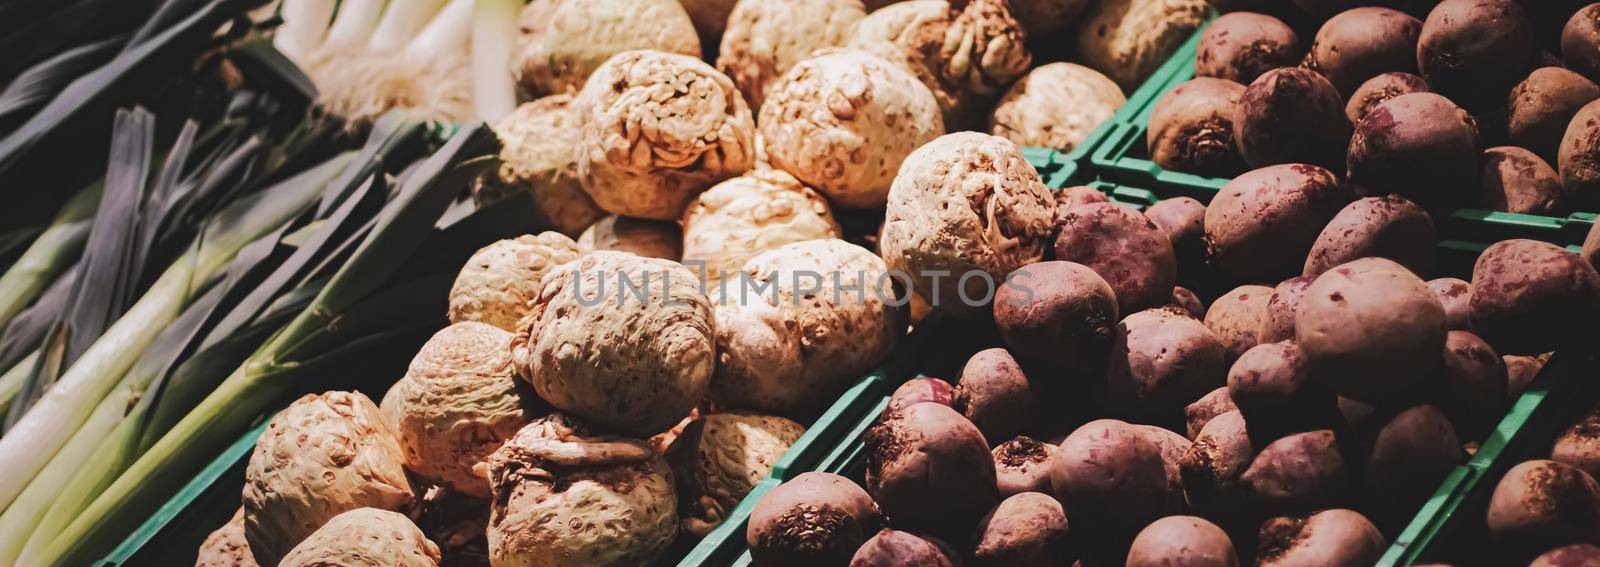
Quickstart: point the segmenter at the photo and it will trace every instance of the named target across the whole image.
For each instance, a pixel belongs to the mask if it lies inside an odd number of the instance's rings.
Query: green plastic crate
[[[1189,196],[1206,201],[1202,196],[1214,193],[1230,180],[1165,170],[1149,159],[1146,136],[1150,115],[1161,96],[1194,77],[1194,60],[1199,36],[1198,32],[1160,68],[1113,118],[1116,124],[1109,127],[1089,153],[1087,165],[1098,175],[1108,180],[1137,186],[1163,188],[1168,194]],[[1529,238],[1563,245],[1580,244],[1595,220],[1594,212],[1577,212],[1561,217],[1497,212],[1478,209],[1458,209],[1445,216],[1434,218],[1440,236],[1483,242],[1493,242],[1510,238]]]
[[[1485,520],[1488,503],[1499,480],[1512,467],[1526,460],[1547,458],[1555,437],[1600,400],[1600,380],[1596,379],[1597,360],[1593,351],[1586,353],[1561,352],[1551,358],[1531,388],[1521,396],[1495,430],[1468,462],[1455,468],[1393,543],[1378,564],[1383,567],[1406,566],[1422,563],[1445,562],[1456,566],[1509,564],[1486,534]]]

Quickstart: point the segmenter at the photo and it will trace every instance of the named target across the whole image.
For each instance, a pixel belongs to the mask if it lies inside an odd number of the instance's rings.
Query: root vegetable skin
[[[1178,307],[1191,317],[1197,320],[1203,319],[1206,310],[1205,307],[1198,297],[1191,291],[1182,287],[1175,287],[1173,291],[1172,297],[1167,306]]]
[[[560,233],[546,232],[538,235],[527,235],[499,241],[477,251],[459,273],[451,289],[449,317],[452,323],[482,322],[507,331],[516,331],[522,318],[526,316],[536,301],[543,278],[556,266],[576,259],[579,254],[578,244]]]
[[[1134,540],[1126,563],[1127,567],[1164,567],[1173,566],[1196,567],[1237,567],[1239,562],[1231,541],[1221,528],[1202,518],[1193,516],[1170,516],[1156,521],[1144,528]]]
[[[677,500],[670,469],[660,455],[644,441],[596,435],[589,426],[559,413],[532,422],[493,454],[484,468],[494,496],[487,535],[491,563],[498,566],[526,567],[537,565],[576,566],[619,563],[644,564],[668,548],[678,531]]]
[[[1210,330],[1226,349],[1226,360],[1230,363],[1258,344],[1259,333],[1267,314],[1267,307],[1273,293],[1273,288],[1256,285],[1245,285],[1234,289],[1213,301],[1204,318],[1204,325]]]
[[[735,275],[748,259],[762,252],[790,243],[823,238],[839,238],[841,230],[824,198],[788,174],[780,171],[752,171],[740,177],[719,183],[700,195],[686,210],[683,220],[683,262],[697,272],[700,268],[694,262],[703,262],[707,281],[716,281],[727,275]]]
[[[754,165],[754,121],[750,110],[731,80],[695,57],[652,51],[625,51],[605,61],[571,103],[582,127],[577,156],[579,181],[600,208],[615,214],[659,220],[677,220],[690,201],[709,186],[747,171]],[[633,130],[641,122],[653,125],[642,132]],[[589,3],[564,3],[586,9]]]
[[[1512,89],[1508,106],[1508,130],[1510,141],[1517,146],[1527,148],[1547,162],[1557,161],[1561,140],[1574,115],[1586,104],[1600,98],[1600,87],[1588,78],[1571,70],[1559,67],[1544,67],[1535,70]]]
[[[261,565],[274,565],[327,521],[347,511],[369,507],[393,510],[408,510],[416,505],[418,498],[405,473],[403,451],[388,421],[370,399],[359,393],[331,392],[305,395],[274,417],[257,443],[245,473],[245,486],[242,494],[246,539]]]
[[[195,567],[259,567],[250,549],[244,533],[243,509],[241,507],[225,525],[211,533],[204,541],[198,551]]]
[[[1346,155],[1350,182],[1367,190],[1369,195],[1400,194],[1425,207],[1458,205],[1470,202],[1477,193],[1481,175],[1478,165],[1478,132],[1476,123],[1472,116],[1445,97],[1429,92],[1403,94],[1378,104],[1357,124]]]
[[[893,392],[880,419],[885,419],[894,414],[918,403],[934,403],[949,407],[953,406],[954,390],[950,383],[940,379],[922,377],[910,380],[900,386]]]
[[[316,567],[326,565],[352,566],[437,567],[441,559],[439,548],[434,542],[429,541],[410,519],[399,513],[371,508],[362,508],[343,513],[333,518],[291,551],[279,565],[283,567]]]
[[[1331,83],[1320,74],[1297,67],[1270,70],[1247,86],[1235,108],[1234,125],[1235,142],[1246,164],[1256,167],[1280,164],[1305,163],[1336,169],[1343,164],[1346,146],[1350,139],[1351,127],[1345,115],[1342,98]]]
[[[1600,407],[1587,412],[1557,437],[1551,450],[1550,459],[1579,469],[1593,477],[1600,472]]]
[[[898,342],[906,327],[904,310],[890,304],[895,295],[882,260],[860,247],[835,238],[789,244],[761,253],[745,263],[741,280],[724,281],[716,311],[718,361],[711,387],[711,399],[725,405],[799,417],[818,410],[850,382],[881,363]]]
[[[481,323],[457,323],[435,334],[414,358],[401,382],[394,386],[394,394],[386,396],[382,408],[394,424],[406,456],[406,468],[429,482],[477,497],[488,497],[490,487],[472,470],[536,416],[541,402],[520,392],[511,357],[512,333]]]
[[[1443,382],[1436,391],[1437,405],[1448,417],[1455,430],[1463,440],[1481,440],[1486,439],[1509,408],[1507,371],[1501,355],[1479,337],[1467,331],[1449,331],[1443,357]]]
[[[1512,553],[1527,557],[1560,546],[1577,543],[1600,544],[1600,487],[1594,479],[1575,467],[1554,461],[1534,460],[1516,465],[1500,480],[1490,500],[1486,518],[1488,532],[1495,542]]]
[[[1402,411],[1379,429],[1366,464],[1367,492],[1375,518],[1382,524],[1398,530],[1434,492],[1439,484],[1464,457],[1460,441],[1445,414],[1432,405],[1421,405]]]
[[[868,430],[865,437],[867,460],[866,482],[868,489],[891,522],[900,527],[955,539],[965,537],[979,516],[998,501],[995,467],[986,441],[977,427],[952,409],[935,404],[924,403],[911,406]]]
[[[1229,396],[1250,424],[1265,432],[1270,431],[1280,433],[1334,425],[1339,422],[1335,396],[1313,384],[1308,364],[1298,344],[1292,341],[1259,344],[1241,356],[1228,373]]]
[[[1470,312],[1470,301],[1472,290],[1470,282],[1456,278],[1438,278],[1427,282],[1428,288],[1435,293],[1445,311],[1447,329],[1454,331],[1471,331]]]
[[[945,127],[951,131],[981,124],[984,117],[979,109],[990,103],[1029,68],[1032,58],[1025,46],[1022,27],[1012,15],[1008,2],[1001,0],[979,0],[957,3],[940,0],[919,0],[912,2],[898,2],[872,12],[859,25],[849,41],[849,47],[877,54],[903,65],[921,80],[933,94],[943,114]]]
[[[1568,125],[1562,138],[1558,152],[1558,167],[1569,203],[1579,207],[1591,207],[1600,202],[1600,99],[1585,105],[1577,111]]]
[[[1338,503],[1347,493],[1345,460],[1332,430],[1317,430],[1283,437],[1261,449],[1249,467],[1240,477],[1246,497],[1253,505],[1270,514],[1305,513]]]
[[[1229,396],[1226,386],[1215,389],[1185,408],[1187,437],[1193,440],[1197,437],[1207,423],[1219,415],[1232,411],[1237,411],[1237,408]]]
[[[1120,323],[1112,347],[1112,356],[1105,384],[1106,408],[1121,415],[1152,419],[1159,423],[1177,423],[1185,406],[1226,382],[1225,346],[1204,324],[1170,308],[1159,308],[1132,314]]]
[[[881,208],[901,165],[913,151],[945,133],[945,125],[934,96],[912,73],[880,57],[862,51],[829,49],[797,63],[773,83],[765,103],[760,106],[760,130],[767,156],[774,167],[788,172],[828,197],[836,206]]]
[[[1600,546],[1585,544],[1573,544],[1552,550],[1536,558],[1528,567],[1564,567],[1568,566],[1592,564],[1600,560]]]
[[[1387,72],[1417,73],[1417,44],[1424,22],[1397,10],[1374,7],[1358,7],[1340,12],[1326,21],[1318,31],[1306,60],[1306,67],[1325,76],[1343,96],[1349,97],[1368,79]]]
[[[1259,567],[1290,567],[1300,565],[1317,565],[1329,567],[1363,567],[1375,563],[1385,549],[1386,542],[1377,527],[1359,513],[1343,509],[1330,509],[1305,517],[1283,517],[1270,519],[1261,526],[1257,558]]]
[[[612,430],[643,437],[669,429],[703,399],[715,362],[715,342],[712,310],[693,273],[676,263],[615,252],[594,252],[556,268],[545,279],[538,304],[513,342],[513,362],[519,375],[532,383],[541,397],[558,408]],[[643,298],[623,289],[630,283],[643,289]]]
[[[1116,293],[1119,313],[1133,313],[1165,304],[1170,297],[1177,275],[1177,262],[1171,241],[1159,227],[1143,215],[1124,206],[1108,202],[1087,204],[1071,208],[1057,220],[1058,233],[1054,243],[1055,258],[1060,261],[1077,262],[1092,269],[1108,283]]]
[[[1272,343],[1294,339],[1295,316],[1300,299],[1315,277],[1302,275],[1284,281],[1275,286],[1268,299],[1260,330],[1257,337],[1257,344]]]
[[[1007,273],[1040,260],[1051,240],[1055,200],[1013,143],[1002,138],[969,132],[945,135],[919,148],[907,158],[890,191],[880,249],[889,269],[907,272],[917,293],[932,302],[935,310],[966,318],[989,317],[990,283],[1001,281]],[[934,294],[933,272],[943,270],[950,272]],[[985,272],[990,278],[966,277],[972,272]]]
[[[1194,199],[1186,197],[1164,199],[1145,209],[1144,216],[1164,231],[1171,242],[1178,264],[1178,283],[1192,287],[1197,286],[1207,272],[1204,221],[1206,213],[1205,205]],[[1199,309],[1196,316],[1203,319],[1204,309]]]
[[[699,58],[702,51],[693,23],[679,2],[671,0],[603,0],[580,2],[557,2],[543,29],[525,48],[521,56],[522,85],[531,92],[542,94],[557,94],[581,89],[588,78],[612,56],[634,50],[654,50]]]
[[[939,540],[919,536],[909,532],[888,529],[884,529],[865,542],[856,552],[849,562],[850,567],[893,567],[905,565],[915,565],[927,567],[955,567],[960,565],[960,555]]]
[[[1302,54],[1298,35],[1278,18],[1257,13],[1243,12],[1223,15],[1207,26],[1196,49],[1195,74],[1199,77],[1216,77],[1248,85],[1263,73],[1275,68],[1295,66]]]
[[[1084,141],[1100,124],[1112,116],[1127,100],[1115,82],[1093,69],[1072,63],[1056,62],[1036,67],[1014,83],[1001,99],[990,118],[988,128],[991,133],[1011,140],[1020,146],[1048,147],[1068,153]]]
[[[1007,439],[1022,433],[1031,427],[1044,406],[1017,362],[1004,348],[990,348],[975,354],[964,366],[960,380],[956,386],[953,407],[959,411],[977,427],[986,439]]]
[[[1507,240],[1492,245],[1479,256],[1473,271],[1473,291],[1470,304],[1472,328],[1501,354],[1528,355],[1555,350],[1556,346],[1577,340],[1585,340],[1595,329],[1593,318],[1600,309],[1600,277],[1593,266],[1576,255],[1552,244],[1528,240]]]
[[[1208,204],[1204,224],[1205,234],[1217,267],[1234,281],[1277,281],[1300,274],[1306,257],[1324,226],[1353,198],[1332,172],[1317,166],[1294,164],[1272,166],[1248,172],[1228,182]]]
[[[705,416],[691,423],[672,445],[667,455],[679,491],[680,513],[685,531],[702,538],[718,525],[758,483],[769,475],[774,465],[804,432],[804,426],[786,418],[744,413],[718,413]]]
[[[995,463],[999,493],[1002,499],[1026,492],[1049,492],[1051,488],[1050,481],[1050,463],[1058,447],[1024,436],[1019,436],[1003,443],[993,449],[992,453]]]
[[[1077,33],[1077,54],[1085,64],[1101,71],[1114,80],[1127,92],[1135,89],[1178,49],[1194,30],[1199,29],[1209,15],[1209,6],[1202,0],[1112,0],[1095,3]]]
[[[1172,490],[1159,446],[1137,427],[1117,420],[1096,420],[1081,427],[1064,439],[1052,464],[1052,484],[1054,496],[1064,502],[1067,518],[1093,518],[1077,525],[1073,530],[1113,547],[1130,541],[1142,527],[1157,518],[1182,511],[1185,506],[1182,492]]]
[[[1436,90],[1470,108],[1486,107],[1503,103],[1505,95],[1534,66],[1538,51],[1532,24],[1523,9],[1511,0],[1445,0],[1431,10],[1423,24],[1416,51],[1417,64],[1422,74]]]
[[[808,472],[799,475],[766,494],[752,511],[746,534],[752,556],[758,564],[797,567],[820,564],[846,564],[869,537],[879,530],[881,520],[872,498],[856,484],[839,475],[820,472]]]
[[[1233,176],[1245,170],[1244,161],[1235,142],[1235,108],[1245,89],[1244,85],[1223,79],[1202,77],[1184,83],[1160,98],[1152,111],[1146,136],[1147,149],[1154,163],[1168,170],[1212,176]]]
[[[1429,86],[1420,76],[1410,73],[1391,72],[1378,75],[1365,81],[1348,98],[1346,104],[1346,116],[1354,127],[1378,104],[1398,96],[1418,92],[1429,92]]]
[[[1076,186],[1059,190],[1055,192],[1056,209],[1055,216],[1058,220],[1069,210],[1075,206],[1106,202],[1110,202],[1109,198],[1098,190],[1087,186]]]
[[[1351,203],[1334,216],[1322,230],[1306,259],[1304,275],[1316,276],[1334,267],[1360,258],[1379,257],[1392,260],[1416,274],[1429,274],[1434,268],[1434,226],[1428,213],[1414,203],[1400,196],[1390,195],[1383,197],[1367,197]]]
[[[605,214],[595,204],[578,181],[575,149],[580,126],[570,110],[571,94],[549,96],[520,105],[515,111],[497,123],[494,128],[502,142],[500,167],[494,174],[485,176],[474,188],[474,197],[481,207],[518,192],[530,192],[535,204],[557,231],[570,237],[577,235]]]
[[[1485,150],[1483,156],[1483,191],[1481,199],[1482,206],[1491,210],[1523,214],[1556,215],[1565,210],[1565,195],[1558,172],[1535,154],[1525,149],[1513,146],[1502,146]]]
[[[1307,356],[1317,383],[1337,394],[1367,401],[1409,390],[1437,366],[1446,338],[1444,309],[1435,295],[1422,280],[1394,262],[1380,258],[1365,258],[1333,268],[1316,279],[1301,298],[1296,318],[1296,339]]]
[[[1561,53],[1567,67],[1583,75],[1592,81],[1600,81],[1600,8],[1591,4],[1578,11],[1565,24],[1560,39]]]
[[[1069,522],[1060,503],[1046,494],[1035,492],[1025,492],[1008,497],[983,517],[975,531],[972,557],[975,565],[982,567],[1044,567],[1064,564],[1074,559],[1075,551],[1071,542]]]
[[[1042,386],[1057,390],[1075,384],[1085,384],[1098,378],[1105,367],[1107,354],[1114,335],[1119,312],[1114,289],[1089,267],[1071,262],[1052,261],[1029,264],[1009,274],[995,296],[994,318],[1009,351],[1027,367],[1037,369]],[[1052,384],[1055,378],[1063,384]]]
[[[1195,437],[1192,445],[1179,462],[1181,476],[1191,507],[1204,516],[1227,522],[1243,521],[1251,516],[1251,503],[1247,502],[1245,488],[1242,478],[1256,457],[1256,450],[1252,443],[1242,414],[1235,410],[1220,414],[1208,421]]]
[[[811,57],[814,50],[844,45],[866,13],[860,0],[830,0],[803,2],[771,2],[746,0],[735,3],[728,17],[716,63],[718,69],[729,76],[744,94],[752,109],[761,108],[769,87],[797,63]]]
[[[655,258],[677,262],[682,256],[683,236],[682,231],[676,224],[662,221],[640,219],[615,215],[606,215],[585,229],[576,242],[579,251],[585,254],[596,251],[606,251],[625,252],[648,258]]]

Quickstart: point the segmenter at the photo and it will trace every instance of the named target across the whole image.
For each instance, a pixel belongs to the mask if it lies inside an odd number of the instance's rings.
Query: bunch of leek
[[[166,431],[59,533],[29,561],[41,565],[73,565],[88,562],[114,545],[209,460],[283,398],[303,386],[300,380],[316,374],[305,369],[331,363],[349,347],[351,337],[383,337],[416,309],[395,309],[397,298],[442,297],[451,279],[446,273],[410,277],[404,270],[449,206],[457,199],[466,183],[490,164],[498,142],[485,126],[475,126],[458,131],[443,148],[401,177],[396,194],[361,232],[359,242],[327,280],[310,304],[241,363],[220,385]],[[425,321],[423,328],[439,326],[436,315]],[[311,384],[312,389],[324,389],[333,385],[323,382]]]

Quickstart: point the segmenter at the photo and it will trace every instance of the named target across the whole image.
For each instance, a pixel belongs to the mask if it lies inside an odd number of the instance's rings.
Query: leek
[[[511,73],[511,63],[517,39],[517,20],[521,5],[520,0],[476,0],[472,34],[472,64],[474,87],[474,98],[479,120],[492,124],[514,111],[516,106],[516,89]]]
[[[366,45],[384,10],[387,0],[342,0],[322,48],[336,54],[349,52]]]
[[[335,0],[284,0],[281,13],[283,24],[275,31],[273,43],[278,50],[293,58],[303,58],[321,43],[331,23],[335,7]]]
[[[49,508],[50,502],[56,499],[61,489],[73,476],[78,466],[91,457],[100,446],[103,439],[120,422],[128,400],[117,400],[123,404],[101,404],[83,425],[79,435],[74,435],[55,456],[64,458],[53,459],[32,480],[0,517],[0,565],[24,565],[17,560],[40,518]],[[82,434],[93,431],[94,436]]]
[[[380,212],[373,229],[307,308],[281,329],[123,473],[36,558],[41,565],[82,565],[112,546],[207,461],[297,385],[284,377],[349,341],[341,334],[354,332],[360,321],[405,316],[395,311],[394,298],[371,297],[412,256],[461,187],[493,162],[482,157],[496,152],[494,135],[485,125],[463,128],[417,171],[406,177],[397,196]],[[435,294],[440,286],[427,286],[428,294]]]
[[[443,0],[397,0],[389,5],[373,34],[367,46],[368,50],[377,53],[389,53],[398,51],[402,48],[425,27],[440,9]]]
[[[23,489],[89,417],[94,408],[137,359],[139,355],[178,314],[199,283],[206,281],[244,246],[295,217],[312,205],[332,178],[352,160],[349,154],[332,159],[269,190],[244,198],[223,210],[198,238],[195,244],[168,269],[130,309],[99,338],[0,440],[0,505],[9,507]]]
[[[13,266],[0,277],[0,328],[5,325],[40,294],[78,258],[88,238],[89,220],[98,208],[102,185],[97,183],[80,191],[63,209],[45,232],[41,234]]]
[[[403,57],[404,61],[419,62],[426,61],[436,58],[443,53],[454,53],[467,49],[472,27],[473,8],[475,0],[452,0],[435,16],[407,46]]]

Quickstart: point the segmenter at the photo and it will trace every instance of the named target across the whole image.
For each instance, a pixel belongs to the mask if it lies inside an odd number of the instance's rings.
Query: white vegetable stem
[[[439,58],[444,54],[463,52],[468,48],[468,41],[472,33],[472,24],[475,0],[451,0],[448,4],[437,14],[407,46],[403,60],[415,63]]]
[[[276,31],[274,37],[274,46],[280,51],[292,58],[302,58],[321,43],[328,30],[335,8],[335,0],[283,0],[281,16],[284,22]]]
[[[384,10],[386,0],[343,0],[340,4],[338,12],[329,31],[324,47],[330,52],[340,54],[349,54],[366,45]]]
[[[472,41],[472,52],[474,83],[474,99],[480,119],[491,124],[514,111],[516,104],[515,86],[511,74],[511,59],[514,53],[517,34],[517,20],[521,5],[520,0],[476,0]]]
[[[48,541],[32,544],[29,536],[35,532],[35,527],[84,461],[90,459],[105,437],[123,419],[125,406],[120,408],[110,404],[102,404],[83,425],[82,430],[67,443],[41,472],[28,484],[26,489],[0,517],[0,565],[27,565],[17,560],[27,544],[44,546]]]
[[[444,0],[396,0],[389,5],[367,45],[369,51],[380,53],[390,53],[402,49],[432,19],[439,10]]]

